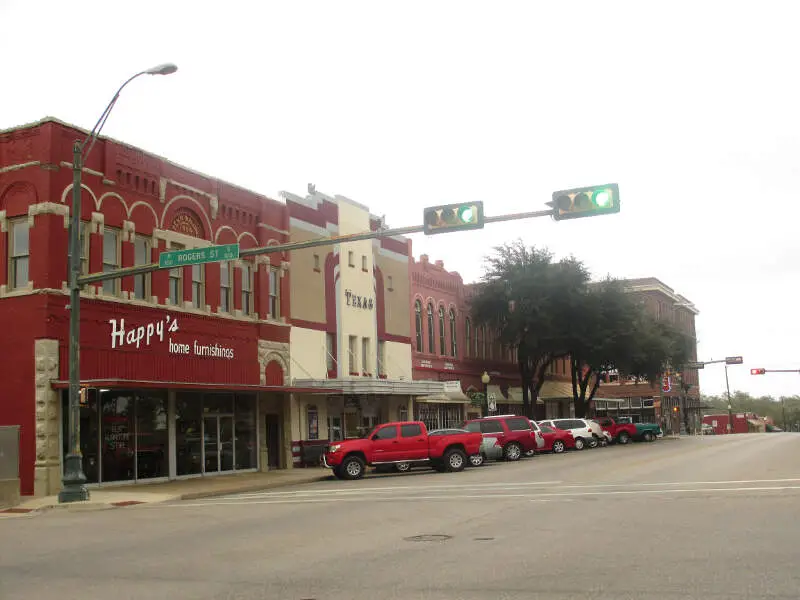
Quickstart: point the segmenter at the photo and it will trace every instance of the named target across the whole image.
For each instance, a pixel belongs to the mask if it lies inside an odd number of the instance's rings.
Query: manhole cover
[[[408,537],[404,538],[405,541],[418,542],[431,542],[444,541],[448,540],[453,537],[448,535],[434,534],[423,534],[425,535],[420,535]]]
[[[494,537],[478,537],[474,538],[474,541],[491,541],[495,539]]]

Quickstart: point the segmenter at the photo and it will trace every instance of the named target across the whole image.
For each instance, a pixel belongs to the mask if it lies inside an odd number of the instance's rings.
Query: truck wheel
[[[444,458],[445,466],[447,471],[454,472],[463,471],[466,465],[466,455],[460,449],[451,449],[446,452]]]
[[[399,472],[408,472],[411,468],[411,463],[409,462],[402,462],[395,464],[395,469]]]
[[[586,444],[585,443],[584,439],[580,437],[576,437],[578,438],[575,438],[575,449],[578,450],[582,450],[584,449]]]
[[[520,445],[515,442],[513,442],[506,445],[504,449],[504,453],[506,460],[511,461],[515,461],[519,460],[522,454],[522,449]]]
[[[645,431],[643,434],[643,440],[646,442],[654,442],[655,440],[655,435],[650,431]]]
[[[484,465],[485,459],[483,455],[479,453],[470,456],[469,459],[470,465],[473,467],[478,467]]]
[[[333,468],[333,475],[338,479],[342,479],[344,478],[341,470],[341,466],[337,466]]]
[[[553,442],[552,451],[555,453],[563,453],[565,450],[565,446],[564,442],[560,440],[557,440]]]
[[[350,456],[343,461],[340,468],[344,479],[351,480],[357,480],[364,476],[365,464],[363,460],[357,456]]]
[[[624,445],[629,443],[630,439],[629,435],[626,431],[622,431],[619,435],[617,440],[618,442],[619,443]]]

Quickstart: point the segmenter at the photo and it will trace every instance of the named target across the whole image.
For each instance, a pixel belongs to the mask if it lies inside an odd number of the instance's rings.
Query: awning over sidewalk
[[[172,389],[195,390],[209,390],[243,392],[301,393],[312,394],[319,394],[342,393],[342,389],[329,389],[321,390],[317,388],[290,386],[276,386],[241,384],[227,384],[191,382],[158,381],[111,379],[97,379],[95,380],[81,380],[80,385],[84,387],[116,389],[129,389],[133,388],[146,389]],[[50,382],[53,389],[68,389],[70,382],[62,380],[55,380]]]
[[[543,385],[538,398],[538,403],[541,404],[546,400],[572,400],[572,386],[571,382],[552,381],[546,381]],[[523,392],[522,387],[510,387],[508,394],[508,404],[523,404]]]
[[[419,396],[432,395],[444,393],[444,382],[424,380],[413,381],[409,380],[395,380],[371,378],[359,378],[316,379],[294,379],[293,384],[299,388],[320,391],[327,393],[335,393],[349,395],[371,394],[376,395],[404,395]]]
[[[444,381],[443,384],[443,391],[436,393],[417,397],[416,401],[420,402],[435,403],[461,403],[466,404],[470,403],[470,399],[463,393],[461,386],[460,381]]]

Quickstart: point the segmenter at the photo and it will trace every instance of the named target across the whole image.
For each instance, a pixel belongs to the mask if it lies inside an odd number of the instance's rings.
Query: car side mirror
[[[376,434],[371,437],[372,442],[373,441],[375,441],[379,439],[379,438],[378,434]]]

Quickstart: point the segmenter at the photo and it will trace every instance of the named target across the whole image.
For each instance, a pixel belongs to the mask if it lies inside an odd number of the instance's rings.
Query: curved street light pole
[[[89,492],[85,485],[86,479],[83,469],[80,445],[80,288],[78,280],[80,276],[81,242],[81,192],[83,164],[101,131],[122,90],[132,81],[142,75],[167,75],[177,71],[177,66],[171,63],[165,63],[135,74],[121,85],[93,128],[83,142],[75,141],[73,148],[73,156],[72,167],[73,171],[72,210],[69,242],[70,254],[70,286],[69,363],[69,433],[68,452],[64,462],[64,472],[62,478],[62,489],[59,493],[58,498],[60,503],[89,500]]]

